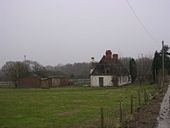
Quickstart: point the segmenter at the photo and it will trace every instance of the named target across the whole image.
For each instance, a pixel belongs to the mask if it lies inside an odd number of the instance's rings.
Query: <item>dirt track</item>
[[[163,99],[166,92],[167,88],[164,88],[159,94],[155,96],[152,100],[142,107],[135,112],[132,120],[130,121],[125,122],[124,128],[156,128],[158,124],[157,121],[157,117],[159,116],[160,106],[161,102],[162,104],[162,99]],[[163,128],[169,128],[167,127],[160,127]]]
[[[170,84],[168,88],[168,89],[165,95],[161,104],[160,112],[158,118],[157,117],[158,124],[157,128],[170,128]]]

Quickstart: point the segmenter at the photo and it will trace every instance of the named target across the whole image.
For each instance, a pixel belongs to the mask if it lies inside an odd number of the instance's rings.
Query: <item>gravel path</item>
[[[169,85],[168,89],[165,95],[161,104],[161,106],[158,118],[157,119],[158,123],[157,128],[170,128],[170,85]]]

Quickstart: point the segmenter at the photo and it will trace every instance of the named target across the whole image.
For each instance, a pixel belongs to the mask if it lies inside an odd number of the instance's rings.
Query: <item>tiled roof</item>
[[[95,66],[95,67],[92,73],[90,74],[93,75],[114,75],[118,76],[123,75],[129,75],[129,73],[125,67],[124,69],[124,67],[120,62],[118,59],[118,55],[116,54],[112,55],[117,57],[115,58],[109,55],[109,57],[107,57],[107,53],[106,55],[104,55],[100,61],[98,62],[100,63],[96,63]]]

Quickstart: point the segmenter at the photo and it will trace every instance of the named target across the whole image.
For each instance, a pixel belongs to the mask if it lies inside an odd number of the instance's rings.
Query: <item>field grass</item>
[[[106,114],[107,115],[111,114],[115,120],[119,117],[118,115],[119,101],[122,97],[123,101],[124,112],[130,112],[130,97],[133,93],[136,99],[137,93],[140,87],[136,85],[130,86],[115,88],[85,88],[81,87],[75,88],[66,88],[44,89],[14,89],[0,88],[0,128],[59,128],[76,127],[87,124],[92,124],[100,119],[100,107],[103,107]],[[148,91],[153,91],[155,85],[145,85],[144,87]],[[135,103],[137,107],[137,100],[134,100]]]

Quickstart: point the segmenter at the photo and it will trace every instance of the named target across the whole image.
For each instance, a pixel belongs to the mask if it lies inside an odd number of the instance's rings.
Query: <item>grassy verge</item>
[[[112,120],[114,124],[117,123],[119,116],[119,102],[121,98],[123,101],[123,110],[125,115],[129,115],[130,111],[130,99],[131,95],[134,95],[134,108],[138,107],[137,92],[140,90],[142,93],[142,88],[136,85],[127,86],[118,88],[68,88],[43,89],[12,89],[0,88],[0,127],[11,128],[48,128],[46,127],[56,128],[75,127],[100,124],[98,123],[100,120],[100,107],[104,107],[104,112],[105,122],[107,122],[107,118]],[[149,92],[153,92],[154,88],[154,85],[144,85],[143,87]],[[143,98],[141,96],[141,102],[144,102]]]

